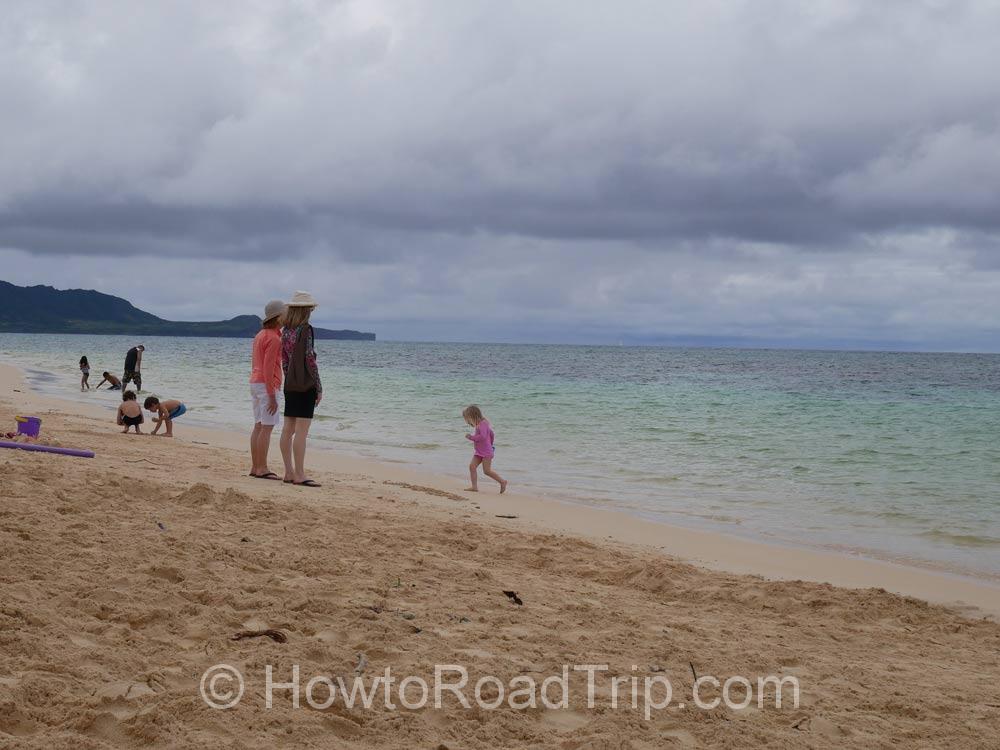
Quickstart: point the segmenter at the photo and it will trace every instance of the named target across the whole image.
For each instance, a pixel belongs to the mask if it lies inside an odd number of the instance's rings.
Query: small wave
[[[885,520],[897,521],[918,522],[924,522],[927,518],[906,511],[896,510],[889,510],[885,511],[868,514]]]
[[[431,451],[440,449],[444,447],[442,444],[434,443],[397,443],[367,439],[345,439],[342,437],[335,438],[317,434],[316,439],[324,440],[328,442],[334,442],[345,445],[358,446],[362,446],[368,448],[386,448]]]
[[[43,382],[54,382],[58,380],[58,378],[53,372],[34,369],[27,369],[26,371],[29,380]]]
[[[957,534],[940,530],[931,530],[917,535],[922,538],[949,543],[956,546],[963,547],[985,548],[986,547],[1000,547],[1000,539],[992,537],[970,534]]]
[[[722,513],[708,513],[675,509],[673,513],[684,517],[701,519],[713,522],[737,525],[743,524],[743,519]]]
[[[654,476],[650,477],[645,477],[642,481],[648,482],[654,484],[672,484],[682,480],[679,476]]]

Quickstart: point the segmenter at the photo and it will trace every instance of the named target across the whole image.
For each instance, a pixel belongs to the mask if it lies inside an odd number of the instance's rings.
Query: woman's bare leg
[[[283,426],[279,444],[285,469],[283,478],[287,481],[295,481],[295,476],[292,452],[292,443],[296,429],[297,419],[292,417],[284,417]]]
[[[292,451],[294,459],[294,482],[302,482],[306,480],[304,465],[307,438],[312,419],[297,418],[296,422],[294,439],[292,445]]]
[[[500,494],[502,494],[506,491],[507,485],[507,481],[504,479],[497,473],[492,470],[492,459],[488,458],[482,459],[484,475],[488,476],[498,482],[500,486]]]
[[[465,491],[476,492],[478,491],[478,476],[477,472],[479,465],[483,462],[482,458],[475,455],[469,465],[470,485]]]

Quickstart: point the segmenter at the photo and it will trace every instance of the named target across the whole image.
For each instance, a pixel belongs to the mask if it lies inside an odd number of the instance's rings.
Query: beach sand
[[[178,420],[174,440],[118,434],[111,412],[33,395],[14,368],[0,366],[0,426],[13,425],[15,412],[41,415],[44,434],[67,446],[92,449],[95,460],[0,449],[0,747],[292,747],[425,748],[900,747],[990,747],[1000,735],[1000,592],[989,584],[865,560],[762,545],[519,496],[461,493],[461,465],[453,478],[427,477],[403,468],[312,452],[313,475],[326,486],[313,490],[248,478],[243,436],[196,428]],[[473,683],[481,676],[546,678],[568,665],[607,664],[597,683],[596,707],[588,708],[584,674],[572,675],[568,710],[462,707],[449,695],[443,709],[344,708],[293,707],[289,690],[275,690],[273,708],[265,708],[265,670],[271,664],[276,682],[288,682],[298,664],[302,690],[311,677],[420,676],[432,683],[436,664],[465,666]],[[786,690],[784,704],[703,710],[691,704],[694,676],[794,676],[802,688],[797,709]],[[618,709],[609,704],[609,674],[640,679],[657,675],[671,679],[674,705],[645,719],[624,688]],[[242,671],[247,689],[236,708],[216,711],[202,700],[198,685],[206,668],[224,663]],[[286,634],[284,644],[265,637],[230,640],[236,632],[270,628]],[[281,464],[274,440],[271,468]],[[520,606],[503,593],[517,591]]]

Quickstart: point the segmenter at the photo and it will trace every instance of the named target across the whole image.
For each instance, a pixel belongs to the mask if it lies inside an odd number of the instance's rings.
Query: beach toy
[[[30,417],[16,416],[15,420],[17,423],[17,434],[35,438],[39,436],[41,424],[41,419],[37,417]]]
[[[35,444],[0,441],[0,448],[20,449],[28,451],[45,452],[79,457],[92,458],[95,456],[94,452],[86,450],[40,445]]]

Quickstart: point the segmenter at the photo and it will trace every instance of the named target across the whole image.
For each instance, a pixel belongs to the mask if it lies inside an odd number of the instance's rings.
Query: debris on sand
[[[233,635],[230,639],[236,641],[250,638],[267,637],[278,643],[286,643],[288,639],[285,633],[279,630],[273,629],[264,629],[262,630],[255,630],[241,631]]]
[[[504,594],[515,604],[519,606],[523,606],[523,602],[515,591],[503,591]]]

